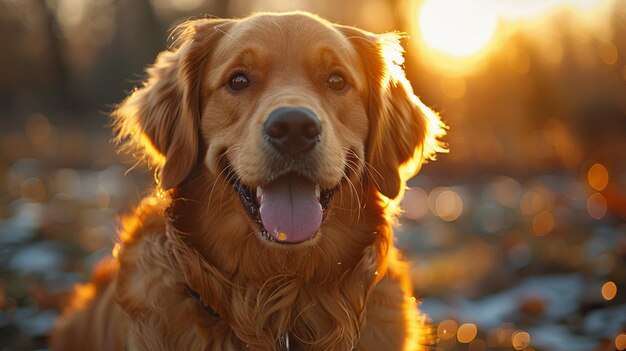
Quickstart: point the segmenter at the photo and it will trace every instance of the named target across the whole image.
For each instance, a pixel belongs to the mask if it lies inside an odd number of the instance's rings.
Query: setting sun
[[[509,51],[512,38],[521,33],[541,47],[547,60],[558,63],[563,55],[563,48],[556,42],[558,28],[554,23],[566,18],[576,24],[578,36],[584,33],[589,38],[600,38],[602,42],[598,46],[598,55],[605,64],[613,65],[618,61],[619,53],[609,36],[606,18],[610,17],[612,7],[615,1],[611,0],[475,0],[421,0],[416,10],[413,32],[417,34],[415,42],[423,54],[421,60],[430,64],[453,79],[475,72],[493,57],[500,55],[512,57],[514,70],[520,74],[528,74],[529,68],[524,52],[519,55],[514,51]],[[450,97],[459,98],[464,95],[454,93]]]
[[[477,53],[488,45],[496,31],[498,19],[495,9],[485,1],[478,1],[472,2],[464,0],[425,0],[421,8],[418,19],[420,31],[425,44],[434,50],[450,56],[461,57],[469,56]]]

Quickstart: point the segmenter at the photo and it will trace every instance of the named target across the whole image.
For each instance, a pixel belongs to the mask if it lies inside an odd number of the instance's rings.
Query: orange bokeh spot
[[[607,169],[602,165],[597,163],[589,168],[587,176],[589,184],[594,190],[598,191],[602,191],[607,187],[609,180],[609,175]]]
[[[454,221],[460,217],[463,211],[463,201],[460,195],[451,189],[446,187],[436,187],[431,192],[429,196],[430,207],[433,213],[444,221]]]
[[[445,320],[440,323],[439,324],[437,330],[437,334],[440,339],[450,339],[454,338],[457,332],[458,328],[458,324],[456,321],[452,320]]]
[[[539,236],[544,236],[548,234],[553,230],[554,226],[554,218],[551,212],[545,211],[538,214],[533,218],[532,225],[534,233]]]
[[[477,327],[475,324],[471,323],[465,323],[458,328],[457,333],[457,340],[461,343],[469,343],[476,338],[477,334]]]
[[[528,332],[522,331],[517,331],[513,334],[512,339],[512,343],[513,347],[517,350],[523,350],[527,348],[530,344],[531,340],[530,335]]]
[[[615,339],[615,345],[618,350],[626,350],[626,334],[622,333],[623,334],[619,334]]]
[[[604,283],[601,289],[602,295],[605,300],[609,301],[613,299],[617,294],[617,287],[615,283],[611,281],[607,281],[609,282]]]

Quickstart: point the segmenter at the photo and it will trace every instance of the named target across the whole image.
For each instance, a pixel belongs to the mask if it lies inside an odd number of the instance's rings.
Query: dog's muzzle
[[[322,127],[319,118],[310,110],[306,108],[301,107],[297,108],[278,108],[271,112],[264,124],[263,130],[265,139],[273,148],[283,155],[297,160],[305,155],[319,143],[322,131]]]

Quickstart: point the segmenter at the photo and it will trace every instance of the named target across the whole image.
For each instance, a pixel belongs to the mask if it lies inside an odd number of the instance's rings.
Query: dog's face
[[[200,20],[183,25],[177,50],[162,53],[150,71],[146,85],[128,98],[116,113],[120,136],[139,134],[134,140],[160,164],[163,188],[172,188],[183,182],[193,168],[202,163],[214,177],[227,179],[234,190],[232,195],[241,199],[242,208],[261,240],[274,243],[295,244],[307,242],[315,238],[332,202],[334,194],[342,187],[365,181],[374,184],[380,195],[394,199],[400,194],[406,176],[418,169],[402,172],[403,165],[416,166],[440,148],[436,138],[444,132],[438,118],[415,97],[400,68],[401,50],[394,35],[376,35],[348,27],[333,25],[316,17],[300,13],[283,14],[263,14],[240,20]]]
[[[208,147],[205,162],[214,173],[226,171],[251,219],[260,226],[260,233],[270,241],[293,243],[306,241],[316,234],[334,193],[344,178],[361,174],[368,131],[367,103],[364,99],[367,94],[361,60],[346,37],[339,32],[308,16],[265,17],[261,16],[238,24],[229,30],[229,36],[217,44],[213,55],[208,61],[203,80],[201,130]]]

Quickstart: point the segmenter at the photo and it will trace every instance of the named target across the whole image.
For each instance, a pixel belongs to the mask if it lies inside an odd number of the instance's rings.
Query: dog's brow
[[[217,26],[217,25],[212,28],[217,32],[219,32],[221,33],[230,39],[231,39],[238,45],[242,48],[245,46],[237,39],[233,36],[221,29]]]

